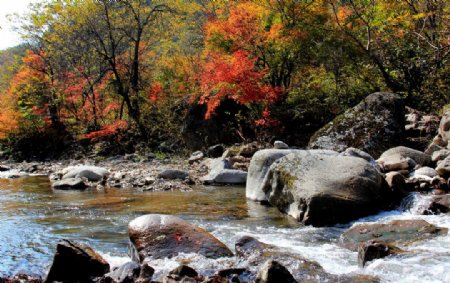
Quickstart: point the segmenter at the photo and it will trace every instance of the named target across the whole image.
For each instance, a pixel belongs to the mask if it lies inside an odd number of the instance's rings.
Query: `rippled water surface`
[[[52,191],[47,177],[29,177],[16,179],[0,179],[0,276],[27,273],[43,276],[51,262],[57,242],[62,238],[74,239],[87,244],[104,255],[113,265],[127,261],[128,242],[127,235],[127,224],[137,216],[149,213],[160,213],[177,215],[210,231],[233,250],[234,242],[243,235],[251,235],[264,242],[276,245],[319,262],[328,272],[336,274],[353,273],[362,273],[378,276],[385,282],[450,282],[450,236],[444,236],[422,242],[409,248],[415,252],[407,257],[382,259],[374,261],[363,270],[357,267],[357,254],[336,246],[339,236],[348,226],[324,228],[303,227],[274,209],[245,200],[245,187],[196,187],[193,192],[141,192],[133,190],[108,189],[103,191],[89,190],[83,192],[73,191]],[[192,255],[185,255],[169,260],[159,260],[151,263],[160,274],[175,267],[181,262],[189,262],[198,269],[219,268],[227,263],[223,261],[213,261]],[[388,221],[394,219],[422,218],[436,225],[450,228],[450,215],[432,216],[418,216],[410,212],[390,211],[358,221]],[[418,197],[416,204],[424,200]]]

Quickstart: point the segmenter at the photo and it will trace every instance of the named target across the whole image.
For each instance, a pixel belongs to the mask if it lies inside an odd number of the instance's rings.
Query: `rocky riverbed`
[[[344,224],[385,211],[402,208],[413,194],[429,201],[415,206],[417,215],[447,214],[450,210],[449,192],[450,178],[450,111],[440,119],[429,119],[405,108],[400,98],[394,94],[375,93],[325,127],[312,138],[310,145],[312,149],[297,149],[279,141],[270,146],[252,143],[225,148],[219,144],[205,152],[194,152],[188,159],[158,160],[152,156],[142,157],[135,155],[115,157],[104,160],[85,160],[42,163],[2,163],[0,177],[18,178],[33,174],[48,175],[54,190],[99,190],[128,188],[144,192],[175,191],[189,192],[197,185],[246,185],[246,197],[263,205],[269,204],[302,224],[317,227],[327,227]],[[250,237],[244,237],[237,240],[233,251],[207,231],[177,217],[168,215],[150,214],[136,218],[129,223],[128,232],[131,243],[131,261],[112,269],[107,261],[90,247],[68,240],[60,240],[54,259],[47,277],[47,282],[69,282],[73,280],[83,282],[152,282],[155,269],[151,264],[157,259],[175,257],[182,253],[193,254],[213,259],[224,258],[215,269],[203,269],[200,274],[195,267],[184,264],[157,278],[164,282],[379,282],[380,278],[357,273],[338,275],[327,272],[318,262],[284,251]],[[378,259],[409,256],[417,251],[411,248],[415,243],[437,237],[447,236],[448,228],[435,225],[421,219],[404,219],[378,223],[360,223],[343,232],[339,239],[339,246],[358,253],[359,265],[363,267]],[[402,145],[400,137],[415,127],[433,137],[426,148],[416,149]],[[420,121],[440,122],[436,132],[427,132],[432,126]]]

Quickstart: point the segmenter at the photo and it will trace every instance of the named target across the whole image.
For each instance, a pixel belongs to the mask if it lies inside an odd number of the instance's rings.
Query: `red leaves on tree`
[[[155,82],[150,88],[148,92],[148,97],[151,102],[155,102],[159,100],[161,97],[162,92],[163,94],[163,88],[160,82]]]
[[[262,102],[265,104],[269,104],[278,99],[281,93],[280,89],[264,83],[264,78],[268,70],[256,70],[255,65],[256,59],[251,58],[247,52],[243,51],[237,51],[230,56],[211,53],[208,60],[204,63],[202,72],[200,77],[200,81],[202,94],[200,98],[200,104],[207,104],[207,110],[205,118],[208,119],[224,98],[230,98],[241,104],[246,104],[254,102]]]
[[[82,139],[85,139],[96,140],[103,137],[112,135],[117,133],[117,131],[121,129],[125,129],[128,127],[128,123],[126,121],[122,120],[116,120],[116,121],[110,124],[103,126],[101,130],[97,131],[81,136]]]

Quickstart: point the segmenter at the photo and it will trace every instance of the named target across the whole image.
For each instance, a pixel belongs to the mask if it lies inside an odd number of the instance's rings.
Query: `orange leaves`
[[[9,93],[0,94],[0,109],[1,107],[0,116],[0,139],[4,138],[18,127],[18,122],[20,114],[16,108],[17,102],[15,98]]]
[[[262,6],[249,2],[244,2],[231,7],[229,15],[226,19],[219,19],[211,20],[205,25],[206,40],[209,45],[216,45],[216,47],[227,48],[227,44],[231,44],[231,50],[235,51],[241,49],[248,51],[258,45],[264,42],[267,34],[264,29],[264,23],[263,19],[264,13]]]
[[[263,102],[267,104],[276,100],[280,95],[280,90],[265,83],[264,78],[268,70],[255,70],[255,64],[256,60],[250,57],[248,53],[244,51],[237,51],[230,56],[211,53],[208,60],[204,63],[202,72],[200,78],[201,91],[200,104],[207,104],[207,112],[204,118],[208,119],[224,98],[230,98],[241,104],[246,104],[254,102]]]

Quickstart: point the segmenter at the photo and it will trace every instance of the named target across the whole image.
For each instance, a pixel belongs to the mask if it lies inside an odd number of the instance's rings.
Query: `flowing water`
[[[350,225],[324,228],[304,227],[281,214],[276,209],[245,201],[245,189],[241,187],[196,187],[193,192],[141,192],[134,190],[119,189],[76,191],[52,191],[47,176],[12,179],[0,179],[0,277],[23,273],[44,276],[50,265],[58,240],[64,238],[72,239],[88,244],[103,255],[114,266],[128,261],[127,224],[136,217],[148,213],[160,213],[177,215],[190,222],[208,230],[232,249],[236,240],[245,235],[253,236],[263,242],[270,243],[318,262],[329,272],[334,274],[361,273],[380,277],[383,282],[450,282],[450,236],[443,236],[422,242],[410,247],[414,254],[408,256],[387,258],[373,261],[364,269],[360,269],[357,264],[357,253],[336,246],[340,235]],[[176,258],[152,261],[151,264],[157,271],[156,277],[176,267],[180,262],[187,263],[199,270],[220,269],[229,264],[229,259],[210,260],[197,255],[181,255]],[[409,219],[420,218],[437,225],[450,228],[450,215],[428,216],[415,215],[414,211],[421,202],[426,202],[427,198],[416,196],[411,210],[385,212],[378,215],[358,220],[385,222],[394,219]]]

